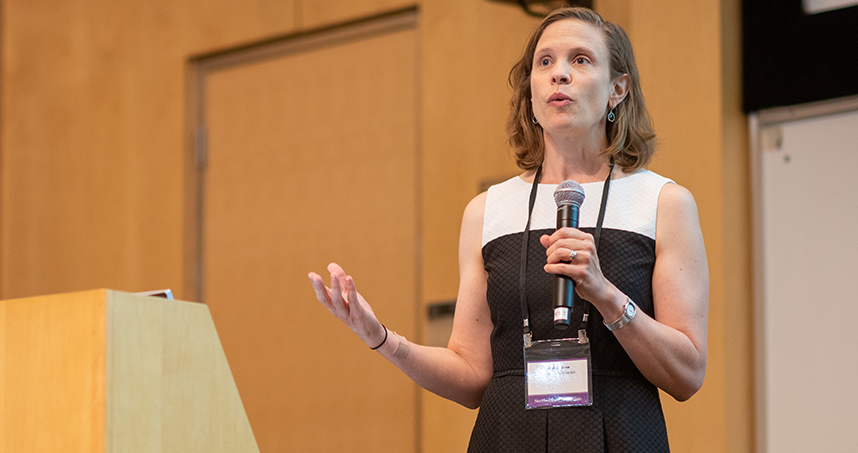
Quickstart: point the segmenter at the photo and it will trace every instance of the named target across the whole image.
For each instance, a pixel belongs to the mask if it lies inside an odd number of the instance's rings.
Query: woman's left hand
[[[616,289],[602,274],[593,236],[577,229],[568,227],[559,229],[551,235],[543,235],[540,239],[541,244],[546,248],[547,260],[544,270],[549,273],[569,276],[575,283],[575,291],[581,298],[591,302],[598,308],[600,302],[611,298]]]

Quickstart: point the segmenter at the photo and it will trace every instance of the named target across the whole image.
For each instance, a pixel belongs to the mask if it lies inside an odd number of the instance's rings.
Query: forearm
[[[412,343],[391,330],[384,344],[376,351],[388,360],[424,389],[472,409],[479,406],[490,376],[473,366],[459,353],[449,348],[424,346]]]
[[[707,356],[705,342],[695,343],[689,335],[673,327],[657,321],[639,309],[633,320],[613,333],[643,375],[652,383],[680,401],[685,401],[698,391],[702,384],[705,373]],[[627,296],[617,290],[615,299],[604,308],[603,318],[609,323],[620,317]]]
[[[706,368],[706,351],[698,349],[685,334],[668,326],[659,323],[644,313],[638,313],[633,322],[613,333],[641,372],[649,381],[669,394],[679,401],[685,401],[695,394],[702,386]]]

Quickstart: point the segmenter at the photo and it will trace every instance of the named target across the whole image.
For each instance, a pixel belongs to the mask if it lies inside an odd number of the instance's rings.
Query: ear
[[[609,107],[613,108],[620,104],[628,94],[630,78],[628,74],[623,74],[612,81],[612,91],[610,97],[610,102]]]

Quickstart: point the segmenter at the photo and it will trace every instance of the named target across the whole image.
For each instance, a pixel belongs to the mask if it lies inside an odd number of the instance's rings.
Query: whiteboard
[[[838,101],[764,112],[751,116],[752,150],[753,155],[756,293],[756,380],[758,451],[774,453],[820,451],[831,453],[856,451],[856,432],[858,428],[858,345],[858,99],[844,99]]]

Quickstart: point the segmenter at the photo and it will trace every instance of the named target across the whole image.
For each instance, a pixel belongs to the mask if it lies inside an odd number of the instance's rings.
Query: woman
[[[565,8],[549,14],[531,36],[523,56],[509,74],[513,92],[508,130],[523,174],[495,186],[471,201],[464,212],[459,245],[460,285],[452,335],[446,349],[414,345],[383,326],[355,288],[355,283],[337,264],[330,264],[331,288],[326,288],[320,275],[309,274],[318,299],[362,339],[426,389],[470,408],[481,407],[468,451],[502,452],[543,451],[669,451],[657,387],[682,402],[698,391],[705,375],[708,298],[708,269],[695,203],[689,191],[644,168],[653,154],[654,135],[643,100],[631,46],[624,32],[586,8]],[[565,338],[582,328],[590,345],[592,405],[532,410],[525,408],[525,389],[523,319],[527,319],[533,340]],[[580,182],[585,194],[579,228],[554,229],[556,207],[551,196],[557,184],[567,179]],[[551,287],[553,275],[566,275],[574,281],[577,298],[571,319],[573,331],[553,328]],[[526,269],[520,272],[524,248]]]

